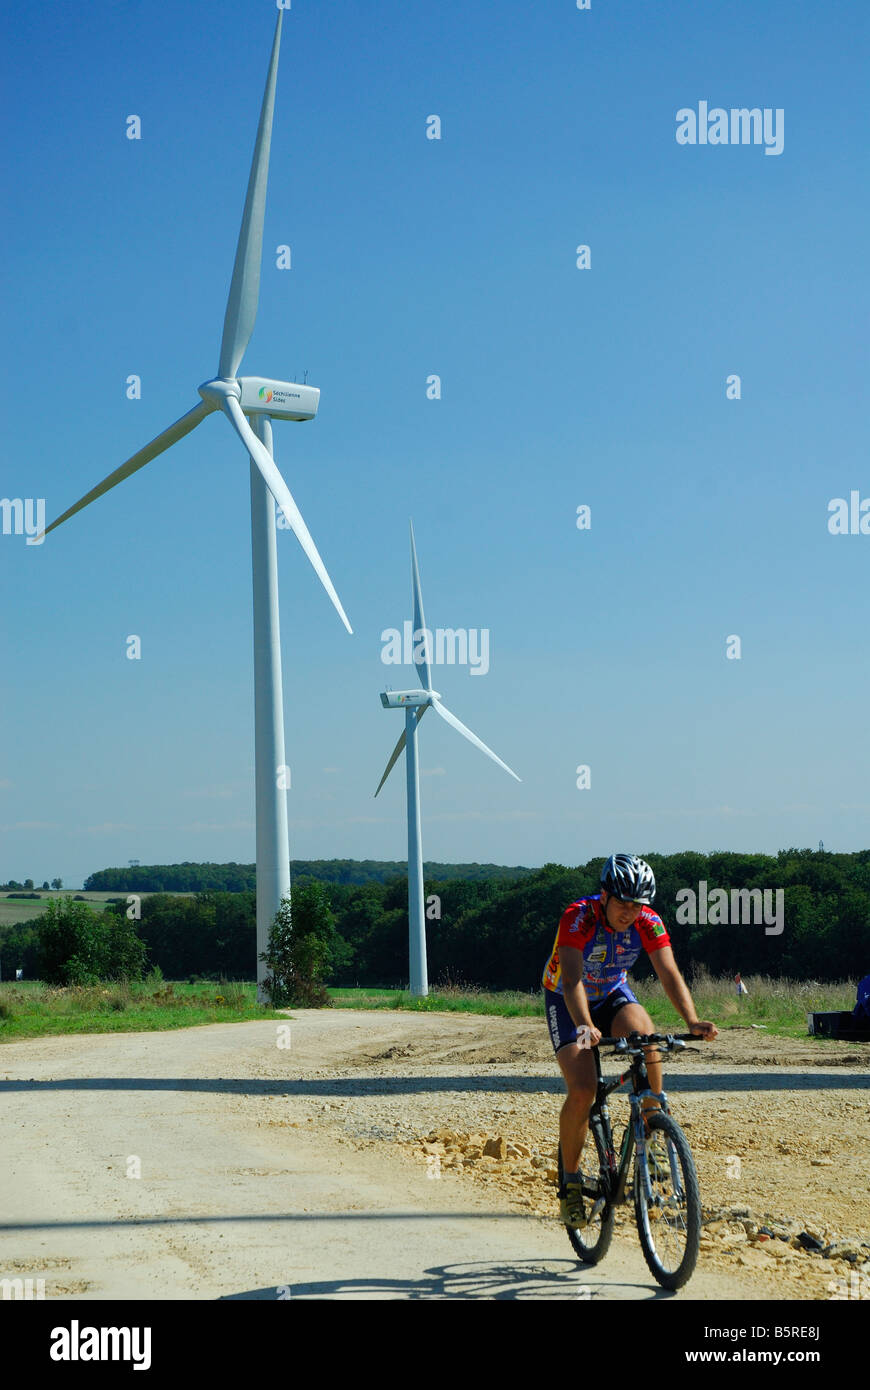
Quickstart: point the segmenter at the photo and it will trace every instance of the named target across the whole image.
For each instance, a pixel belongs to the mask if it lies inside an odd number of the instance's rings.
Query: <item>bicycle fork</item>
[[[644,1121],[644,1112],[641,1101],[648,1097],[658,1100],[663,1113],[670,1114],[665,1094],[648,1091],[635,1093],[630,1099],[631,1109],[631,1120],[626,1132],[627,1139],[629,1132],[633,1132],[635,1144],[639,1154],[645,1155],[646,1135]],[[681,1174],[673,1146],[668,1142],[667,1147],[668,1161],[672,1190],[676,1201],[682,1201],[684,1197]],[[640,1177],[643,1199],[646,1205],[660,1205],[660,1200],[653,1195],[649,1166],[645,1159],[637,1165]],[[627,1176],[628,1163],[625,1163],[625,1173],[620,1165],[621,1186],[624,1191],[624,1180]]]

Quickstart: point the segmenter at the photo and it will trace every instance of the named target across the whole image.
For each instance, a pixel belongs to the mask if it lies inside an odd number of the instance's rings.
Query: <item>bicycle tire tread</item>
[[[635,1181],[635,1214],[641,1246],[647,1266],[660,1285],[670,1290],[678,1290],[691,1278],[697,1263],[700,1245],[701,1213],[700,1192],[696,1169],[688,1140],[675,1119],[669,1114],[657,1111],[649,1115],[649,1128],[664,1131],[673,1142],[680,1160],[680,1169],[686,1188],[687,1232],[686,1252],[676,1271],[668,1271],[663,1268],[649,1244],[641,1212],[637,1177]],[[635,1151],[635,1165],[640,1161],[640,1155]]]

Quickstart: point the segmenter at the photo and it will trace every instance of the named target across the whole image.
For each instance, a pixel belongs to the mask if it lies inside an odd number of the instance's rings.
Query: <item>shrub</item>
[[[43,967],[44,977],[58,983],[65,983],[72,986],[86,987],[97,984],[101,978],[98,972],[93,966],[87,955],[83,956],[70,956],[64,965],[60,965],[56,974],[49,975],[47,967]]]
[[[99,915],[86,905],[67,898],[51,901],[38,924],[39,976],[49,984],[87,986],[104,979],[141,978],[146,947],[136,933],[135,924],[126,919]]]
[[[315,881],[293,885],[289,899],[285,898],[271,926],[268,949],[262,956],[270,971],[264,982],[264,988],[274,1007],[326,1007],[332,1004],[323,983],[334,968],[343,962],[347,947],[335,930],[335,921],[324,886]]]

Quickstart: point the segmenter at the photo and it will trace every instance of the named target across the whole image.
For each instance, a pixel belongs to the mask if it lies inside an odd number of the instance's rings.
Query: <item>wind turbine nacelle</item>
[[[433,697],[437,697],[437,692],[418,689],[407,691],[390,691],[381,693],[380,698],[384,708],[403,708],[424,706],[432,702]]]
[[[237,381],[241,391],[240,402],[242,411],[247,415],[266,414],[273,418],[297,421],[307,421],[316,417],[321,389],[310,386],[256,377],[240,377]]]

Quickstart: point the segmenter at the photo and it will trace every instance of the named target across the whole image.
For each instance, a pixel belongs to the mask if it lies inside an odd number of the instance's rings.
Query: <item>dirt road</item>
[[[260,1022],[157,1033],[71,1037],[6,1044],[0,1051],[0,1203],[0,1279],[45,1279],[45,1298],[203,1299],[226,1298],[652,1298],[660,1294],[644,1263],[628,1207],[605,1263],[592,1269],[578,1265],[556,1220],[550,1168],[562,1088],[541,1021],[332,1010],[298,1012],[284,1025]],[[748,1032],[734,1032],[667,1070],[665,1086],[695,1151],[707,1217],[721,1215],[705,1236],[697,1272],[680,1298],[827,1299],[865,1277],[870,1183],[866,1169],[870,1059],[849,1044],[785,1043]],[[753,1233],[764,1215],[814,1233],[835,1259]],[[495,1157],[481,1154],[495,1140]]]

